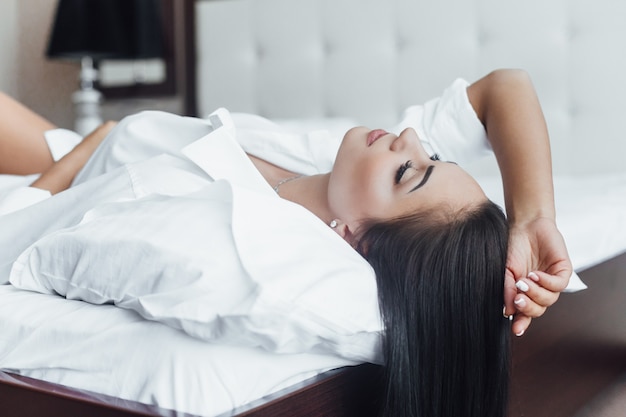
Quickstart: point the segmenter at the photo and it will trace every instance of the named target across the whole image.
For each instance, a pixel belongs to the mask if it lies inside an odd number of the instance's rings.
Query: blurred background
[[[46,58],[49,37],[54,21],[57,4],[57,0],[1,0],[0,5],[0,42],[2,54],[0,61],[0,89],[61,127],[72,128],[74,124],[74,110],[71,99],[79,84],[80,64],[75,62]],[[107,94],[105,89],[105,99],[102,103],[102,118],[118,120],[124,116],[143,109],[158,109],[178,113],[183,111],[182,97],[174,90],[162,94],[122,93]],[[168,3],[171,9],[168,19],[182,18],[182,1]]]

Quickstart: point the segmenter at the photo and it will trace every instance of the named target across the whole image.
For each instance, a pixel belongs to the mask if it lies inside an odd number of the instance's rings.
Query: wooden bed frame
[[[510,408],[509,417],[569,417],[626,374],[626,255],[626,253],[580,273],[581,278],[589,285],[589,289],[576,294],[566,294],[541,318],[534,321],[526,335],[514,341]],[[376,415],[376,400],[381,369],[376,365],[364,364],[328,372],[228,413],[223,416],[260,417],[302,416],[313,417],[372,417]],[[160,416],[191,416],[186,414],[102,395],[68,388],[58,385],[0,372],[0,413],[6,417],[77,415],[100,417]]]

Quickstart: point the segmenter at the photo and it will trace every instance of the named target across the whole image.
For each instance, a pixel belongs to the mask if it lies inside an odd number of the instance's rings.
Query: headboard
[[[195,87],[190,94],[200,116],[220,106],[237,111],[251,112],[272,118],[304,118],[351,117],[368,126],[384,126],[396,120],[403,107],[435,97],[458,76],[472,81],[496,68],[515,67],[526,69],[533,78],[544,108],[552,138],[554,166],[557,173],[573,174],[624,171],[623,157],[626,147],[622,134],[626,129],[626,24],[626,2],[618,0],[327,0],[196,0],[195,34],[195,60],[189,74],[195,77]]]

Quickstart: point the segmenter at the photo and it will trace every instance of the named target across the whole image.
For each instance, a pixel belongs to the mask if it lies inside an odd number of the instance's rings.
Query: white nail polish
[[[539,278],[537,274],[533,272],[530,272],[528,275],[529,278],[536,282],[539,281]]]
[[[523,330],[517,333],[516,334],[517,338],[518,337],[522,336],[525,332],[525,330]]]
[[[518,289],[523,292],[527,292],[529,289],[529,285],[525,282],[521,280],[519,281],[517,281],[516,284],[515,284]]]
[[[524,298],[519,298],[515,300],[514,299],[514,304],[518,305],[520,307],[524,307],[526,304],[526,302]]]

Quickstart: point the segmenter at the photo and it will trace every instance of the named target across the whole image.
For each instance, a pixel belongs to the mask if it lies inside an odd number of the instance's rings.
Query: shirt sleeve
[[[462,79],[458,79],[443,92],[442,96],[431,100],[422,105],[415,105],[407,108],[401,121],[395,129],[398,132],[407,127],[413,127],[417,132],[426,150],[431,154],[438,153],[442,160],[452,161],[463,165],[492,153],[491,147],[484,127],[478,118],[469,100],[467,93],[468,82]]]

